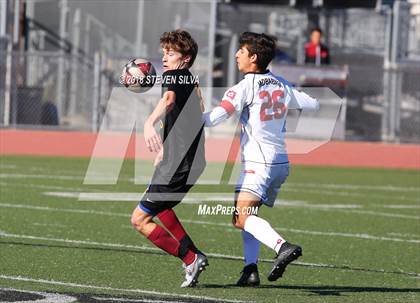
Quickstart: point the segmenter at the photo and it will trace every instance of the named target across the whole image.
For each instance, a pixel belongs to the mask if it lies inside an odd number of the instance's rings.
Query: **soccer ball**
[[[130,61],[124,65],[122,73],[120,79],[120,83],[132,92],[141,93],[145,92],[152,88],[156,81],[156,71],[152,64],[148,60],[138,58]]]

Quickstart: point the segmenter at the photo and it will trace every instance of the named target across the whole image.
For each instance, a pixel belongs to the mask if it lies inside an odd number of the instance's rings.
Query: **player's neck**
[[[264,74],[268,72],[268,69],[263,70],[256,68],[254,69],[249,69],[246,71],[244,71],[244,75],[249,74]]]
[[[260,71],[260,70],[256,65],[252,65],[250,66],[244,70],[241,71],[245,74],[248,73],[259,73]]]

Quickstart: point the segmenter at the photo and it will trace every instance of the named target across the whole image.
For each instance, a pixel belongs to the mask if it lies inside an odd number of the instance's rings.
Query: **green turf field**
[[[7,301],[7,290],[47,291],[72,295],[81,302],[143,302],[166,301],[211,302],[215,301],[296,302],[420,302],[420,171],[307,167],[293,167],[290,176],[281,192],[279,205],[272,209],[262,209],[259,214],[268,220],[286,239],[303,246],[303,258],[289,266],[283,278],[272,284],[266,278],[274,253],[266,247],[261,248],[260,274],[263,284],[257,288],[239,288],[234,286],[243,265],[241,259],[242,251],[240,233],[230,226],[231,217],[226,215],[206,216],[196,214],[199,206],[192,198],[175,208],[195,242],[209,255],[210,266],[200,277],[200,284],[194,289],[180,289],[183,276],[180,260],[162,253],[131,228],[129,218],[136,201],[79,201],[78,193],[99,193],[105,196],[111,192],[139,194],[145,189],[144,185],[134,183],[133,162],[127,160],[116,185],[84,185],[83,181],[89,161],[85,159],[34,157],[2,157],[0,163],[0,289],[0,301]],[[201,185],[194,189],[195,193],[205,193],[206,201],[201,203],[213,206],[219,203],[228,206],[233,186]],[[205,178],[211,179],[212,169],[217,170],[217,165],[210,164]],[[148,178],[152,168],[146,164],[144,179]]]

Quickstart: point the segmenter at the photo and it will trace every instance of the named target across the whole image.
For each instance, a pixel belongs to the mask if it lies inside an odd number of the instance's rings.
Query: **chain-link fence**
[[[10,52],[5,54],[0,61],[0,71],[5,81],[2,81],[0,104],[0,123],[4,126],[19,127],[23,126],[30,127],[58,128],[65,129],[88,130],[92,129],[93,110],[95,89],[95,78],[99,78],[94,71],[94,63],[85,58],[56,52]]]

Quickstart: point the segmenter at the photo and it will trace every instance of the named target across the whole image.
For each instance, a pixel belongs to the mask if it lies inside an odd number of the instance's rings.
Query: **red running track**
[[[134,137],[123,133],[107,133],[98,137],[97,133],[81,132],[47,131],[2,129],[0,133],[0,155],[30,155],[76,157],[91,157],[93,153],[99,157],[124,157],[132,159],[137,155],[140,159],[148,160],[154,158],[154,154],[147,150],[143,138],[135,142]],[[311,149],[320,142],[298,140],[288,140],[287,143],[290,154],[290,160],[292,164],[345,167],[397,168],[420,170],[420,145],[408,144],[395,144],[333,141],[321,145],[308,153],[296,154],[296,150]],[[208,138],[206,142],[206,158],[208,162],[218,161],[222,162],[235,159],[237,155],[239,140]],[[134,148],[137,143],[138,149]],[[232,142],[233,147],[231,151]]]

